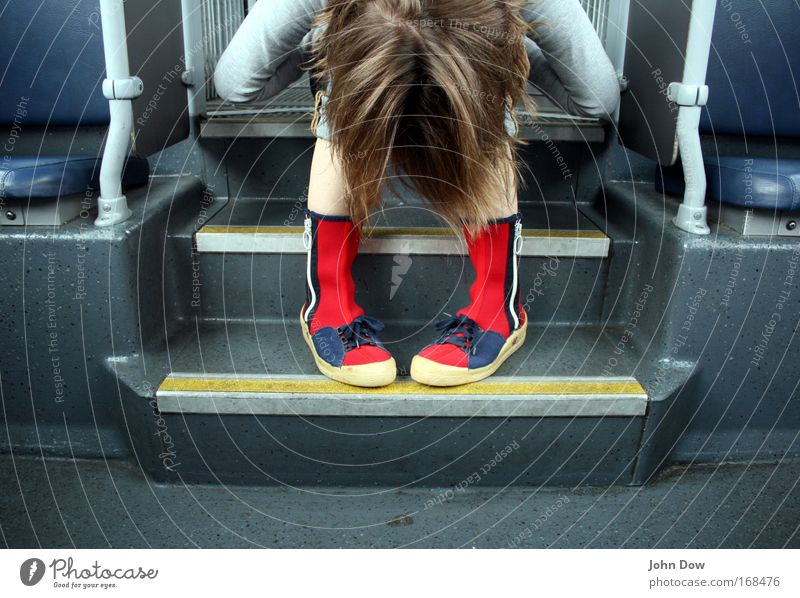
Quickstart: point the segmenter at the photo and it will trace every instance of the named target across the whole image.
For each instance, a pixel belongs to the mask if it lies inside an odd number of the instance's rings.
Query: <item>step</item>
[[[482,485],[545,485],[630,484],[632,479],[649,397],[635,375],[638,357],[632,349],[609,362],[621,330],[592,326],[531,326],[525,345],[502,366],[496,376],[474,384],[451,388],[431,388],[416,384],[405,375],[412,355],[434,337],[430,326],[397,325],[386,330],[385,341],[397,360],[401,376],[396,383],[382,389],[359,389],[320,377],[295,321],[282,323],[198,321],[170,339],[169,354],[151,361],[169,368],[155,381],[157,367],[148,367],[152,381],[142,387],[140,370],[124,363],[115,364],[115,372],[137,392],[138,419],[128,406],[130,420],[157,421],[155,433],[131,432],[143,465],[156,480],[177,482],[303,485],[453,486],[466,479]]]
[[[304,207],[303,202],[251,200],[232,201],[196,235],[202,317],[217,319],[293,320],[305,297],[304,269],[306,257],[300,233]],[[426,321],[442,313],[452,313],[467,303],[473,273],[462,242],[452,235],[429,210],[413,206],[386,209],[375,217],[376,235],[364,241],[353,269],[359,303],[371,315],[385,321]],[[595,323],[600,318],[608,265],[609,239],[570,203],[522,207],[527,227],[519,278],[522,298],[532,322],[560,322]],[[535,223],[544,223],[541,229],[533,228]]]
[[[303,254],[307,252],[302,243],[302,228],[295,226],[290,227],[272,226],[217,226],[205,225],[196,235],[198,251],[206,253],[262,253]],[[408,255],[464,255],[466,251],[465,245],[451,230],[442,228],[415,228],[383,227],[374,231],[375,237],[363,240],[360,253],[383,255],[403,254]],[[604,233],[596,231],[546,230],[525,230],[523,234],[524,242],[520,255],[524,257],[556,256],[607,257],[610,241]]]
[[[262,415],[425,417],[568,417],[641,416],[646,413],[647,395],[641,385],[632,377],[509,377],[497,376],[485,381],[453,388],[443,388],[421,385],[404,376],[393,384],[377,389],[363,389],[313,375],[254,375],[171,373],[160,385],[157,392],[158,404],[161,413],[185,413],[231,415],[241,414]]]
[[[302,214],[298,214],[297,202],[272,201],[266,204],[263,200],[246,200],[231,203],[196,233],[197,251],[203,253],[287,254],[306,254],[302,239]],[[566,257],[603,258],[608,256],[611,240],[571,205],[557,204],[548,206],[527,207],[522,208],[524,219],[522,257]],[[364,238],[359,253],[381,255],[465,255],[466,245],[450,228],[442,227],[440,221],[426,210],[407,207],[386,210],[380,216],[371,238]],[[408,225],[386,225],[406,221]]]

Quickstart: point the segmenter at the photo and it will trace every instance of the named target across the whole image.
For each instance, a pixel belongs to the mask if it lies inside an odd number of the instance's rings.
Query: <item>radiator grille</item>
[[[606,38],[607,21],[609,9],[610,0],[580,0],[601,40],[605,42]]]
[[[217,97],[213,84],[213,73],[219,58],[244,19],[247,0],[202,0],[202,21],[203,43],[205,62],[205,73],[207,81],[206,90],[206,99],[212,99]]]
[[[206,87],[206,100],[217,98],[212,79],[214,69],[219,58],[243,20],[246,13],[246,6],[254,4],[254,0],[203,0],[202,20],[205,58],[205,72],[208,83]],[[606,40],[607,17],[611,0],[580,0],[599,35],[601,40]]]

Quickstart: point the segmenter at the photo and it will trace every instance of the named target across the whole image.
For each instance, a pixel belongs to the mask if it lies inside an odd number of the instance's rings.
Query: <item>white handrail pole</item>
[[[679,228],[688,232],[702,235],[711,233],[707,223],[707,209],[705,205],[705,197],[707,184],[699,132],[699,126],[702,110],[708,96],[708,89],[705,85],[716,6],[716,0],[693,0],[692,5],[683,79],[680,84],[674,83],[670,85],[668,98],[680,105],[677,121],[677,140],[685,177],[685,189],[683,201],[673,222]]]
[[[121,222],[130,217],[131,212],[127,205],[127,200],[122,191],[122,171],[127,156],[133,125],[133,113],[131,100],[141,94],[143,86],[141,80],[130,76],[123,0],[100,0],[101,19],[106,70],[106,79],[103,84],[103,93],[109,101],[110,121],[100,172],[100,196],[98,200],[98,217],[95,222],[95,226],[110,226]]]

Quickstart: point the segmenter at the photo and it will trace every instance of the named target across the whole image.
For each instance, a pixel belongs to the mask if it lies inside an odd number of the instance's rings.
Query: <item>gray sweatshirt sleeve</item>
[[[530,81],[567,113],[610,120],[619,103],[620,93],[617,75],[590,20],[578,0],[530,0],[522,10],[522,15],[527,21],[541,23],[534,29],[533,40],[525,38],[531,64]]]
[[[592,25],[578,0],[528,0],[521,14],[528,21],[541,23],[534,33],[535,41],[525,38],[531,65],[530,80],[565,111],[578,115],[607,118],[615,111],[619,101],[619,87],[616,74]],[[262,100],[277,94],[302,74],[300,66],[305,59],[304,41],[310,30],[316,13],[324,7],[326,0],[259,0],[250,11],[218,62],[214,76],[214,82],[218,95],[229,102],[240,103]]]
[[[277,94],[302,75],[300,66],[304,60],[303,40],[310,30],[316,13],[323,7],[323,0],[259,0],[252,8],[219,60],[214,73],[214,84],[219,96],[228,102],[241,103],[263,100]]]

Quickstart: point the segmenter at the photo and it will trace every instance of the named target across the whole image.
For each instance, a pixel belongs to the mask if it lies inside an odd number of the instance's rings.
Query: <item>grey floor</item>
[[[765,464],[675,467],[645,487],[560,489],[508,488],[423,489],[398,491],[372,488],[330,489],[154,485],[127,461],[52,460],[0,455],[0,530],[5,547],[157,547],[641,547],[800,547],[800,461]]]

